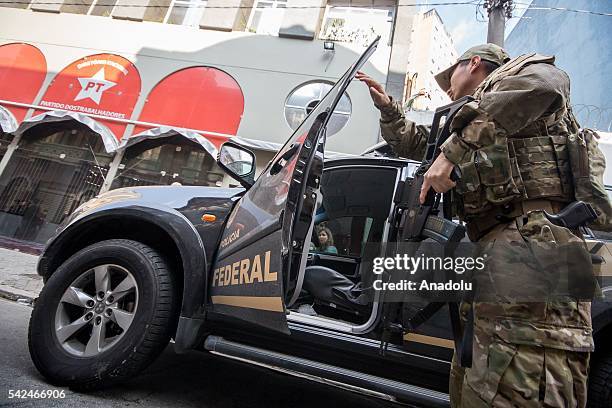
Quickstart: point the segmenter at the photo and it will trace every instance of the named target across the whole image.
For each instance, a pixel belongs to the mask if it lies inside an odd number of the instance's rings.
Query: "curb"
[[[2,298],[22,304],[29,306],[33,306],[36,300],[36,298],[29,295],[22,294],[13,292],[0,288],[0,298]]]

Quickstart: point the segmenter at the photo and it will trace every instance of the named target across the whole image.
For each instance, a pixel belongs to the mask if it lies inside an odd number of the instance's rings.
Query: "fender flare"
[[[612,327],[612,304],[603,302],[599,302],[595,301],[592,305],[592,317],[593,333],[596,335],[601,331],[608,328],[608,327]]]
[[[127,202],[121,205],[97,209],[93,212],[84,214],[75,219],[57,235],[55,239],[49,242],[39,262],[38,269],[40,274],[47,278],[52,271],[48,270],[48,260],[53,258],[65,245],[76,237],[93,222],[106,218],[129,218],[155,225],[165,231],[175,244],[179,251],[181,258],[183,270],[183,292],[180,317],[199,320],[204,318],[204,302],[206,298],[207,282],[206,255],[203,243],[199,234],[195,228],[184,215],[171,208],[155,208]]]

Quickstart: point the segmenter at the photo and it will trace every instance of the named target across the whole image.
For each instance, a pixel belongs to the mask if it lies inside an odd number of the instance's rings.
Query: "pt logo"
[[[104,68],[101,68],[96,74],[89,78],[77,78],[81,86],[81,89],[73,101],[77,101],[89,98],[97,104],[99,105],[104,91],[105,91],[117,85],[116,83],[106,80],[105,75]]]

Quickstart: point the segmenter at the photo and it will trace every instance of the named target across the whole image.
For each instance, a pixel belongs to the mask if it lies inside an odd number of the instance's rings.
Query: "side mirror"
[[[233,142],[226,142],[221,146],[217,160],[218,165],[226,171],[230,176],[236,180],[243,186],[248,189],[254,184],[255,166],[255,156],[253,152],[240,145]]]

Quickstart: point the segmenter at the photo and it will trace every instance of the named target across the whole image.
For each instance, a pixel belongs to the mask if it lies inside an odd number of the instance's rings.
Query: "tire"
[[[176,329],[179,297],[173,274],[160,254],[148,246],[132,240],[114,239],[94,244],[78,252],[62,264],[51,276],[42,290],[31,315],[28,337],[30,355],[37,369],[52,384],[71,388],[80,391],[94,390],[120,383],[130,378],[150,364],[165,348]]]
[[[612,352],[607,352],[609,353],[600,356],[594,363],[589,376],[588,408],[608,408],[612,407]]]

